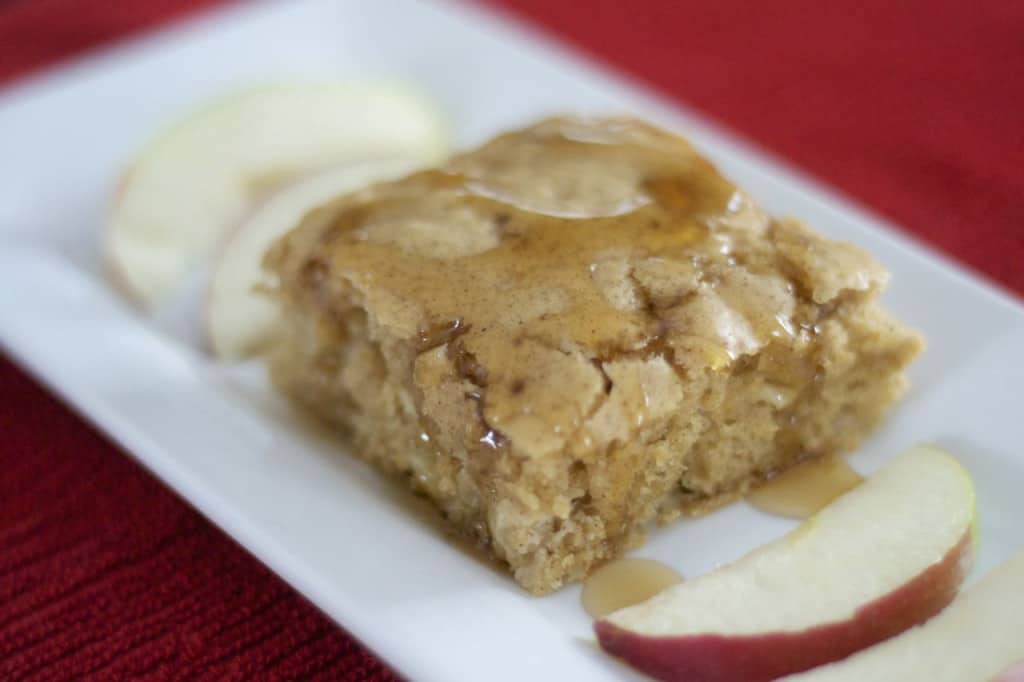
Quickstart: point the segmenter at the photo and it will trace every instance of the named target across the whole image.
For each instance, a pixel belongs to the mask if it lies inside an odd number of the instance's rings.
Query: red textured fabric
[[[502,0],[499,4],[516,10],[586,50],[699,109],[889,217],[911,233],[1019,294],[1024,288],[1024,1],[1000,0],[965,3],[959,0],[789,0],[785,2],[752,2],[748,0],[654,1],[589,0],[583,12],[579,3],[538,0]]]
[[[591,0],[581,12],[579,3],[542,0],[501,0],[504,5],[708,113],[892,218],[911,232],[1016,291],[1024,292],[1024,25],[1024,4],[1014,1],[981,3],[862,0],[824,3],[808,0],[779,3]],[[187,679],[317,678],[359,680],[394,679],[385,666],[11,364],[0,357],[0,679],[126,678]],[[0,84],[107,41],[218,2],[209,0],[0,0]]]
[[[360,680],[395,679],[380,663],[277,578],[83,422],[0,357],[0,606],[0,680],[39,679],[203,679],[306,678]]]
[[[0,0],[0,81],[27,75],[58,60],[67,58],[132,32],[153,27],[204,9],[226,4],[223,0],[128,0],[112,2],[108,0]]]

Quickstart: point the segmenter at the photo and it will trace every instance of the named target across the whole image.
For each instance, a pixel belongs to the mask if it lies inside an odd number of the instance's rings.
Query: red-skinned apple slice
[[[879,680],[891,680],[901,682],[1021,682],[1024,678],[1024,551],[1020,551],[993,570],[976,585],[965,591],[945,610],[927,623],[841,661],[786,678],[786,682],[861,682]]]
[[[951,457],[938,449],[921,445],[900,455],[867,481],[836,500],[786,536],[708,574],[668,589],[644,603],[617,611],[594,625],[603,649],[659,679],[693,682],[761,682],[834,661],[899,633],[937,614],[954,598],[972,557],[974,494],[969,474]]]
[[[228,359],[243,357],[259,350],[272,333],[278,318],[277,308],[258,288],[272,286],[262,268],[262,258],[271,243],[298,224],[305,214],[336,197],[362,188],[374,182],[397,178],[415,169],[417,164],[407,159],[356,163],[312,176],[281,189],[260,203],[242,222],[230,238],[216,263],[210,288],[206,314],[206,326],[212,348],[218,356]]]
[[[331,82],[291,83],[260,87],[226,96],[185,117],[150,143],[126,172],[115,195],[108,220],[106,241],[114,277],[140,302],[150,308],[168,300],[195,269],[215,253],[225,235],[235,226],[255,200],[272,188],[311,173],[350,163],[379,159],[413,159],[426,166],[440,161],[447,152],[447,137],[441,115],[427,100],[398,84]]]

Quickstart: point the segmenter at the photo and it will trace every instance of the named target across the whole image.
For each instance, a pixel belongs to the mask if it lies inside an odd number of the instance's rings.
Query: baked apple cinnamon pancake
[[[824,239],[793,220],[771,218],[681,138],[636,120],[555,118],[506,134],[442,166],[345,196],[312,213],[271,249],[266,258],[287,323],[270,357],[274,382],[285,394],[343,429],[359,455],[428,496],[455,527],[484,543],[531,593],[549,592],[642,541],[645,524],[718,505],[803,459],[851,450],[906,388],[902,370],[921,348],[920,337],[888,316],[875,302],[888,275],[873,259],[852,246]]]

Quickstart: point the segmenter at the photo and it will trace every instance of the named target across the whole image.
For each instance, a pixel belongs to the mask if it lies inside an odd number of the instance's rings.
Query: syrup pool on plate
[[[829,455],[824,457],[806,460],[754,489],[747,497],[748,501],[760,510],[783,517],[801,519],[809,517],[843,494],[860,484],[864,479],[848,465],[845,459],[837,455]]]
[[[624,558],[610,562],[592,573],[584,583],[581,599],[584,608],[591,617],[600,618],[614,611],[645,601],[667,588],[683,581],[684,577],[671,567],[653,559],[637,558]]]

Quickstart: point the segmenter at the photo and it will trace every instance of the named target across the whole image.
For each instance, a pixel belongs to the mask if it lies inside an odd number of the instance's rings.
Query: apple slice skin
[[[973,527],[941,560],[901,587],[861,608],[847,621],[824,624],[799,632],[733,636],[717,634],[659,637],[638,634],[603,620],[596,621],[594,627],[600,646],[607,652],[624,660],[637,669],[665,682],[765,682],[840,659],[900,633],[927,620],[941,611],[953,600],[973,560]]]

